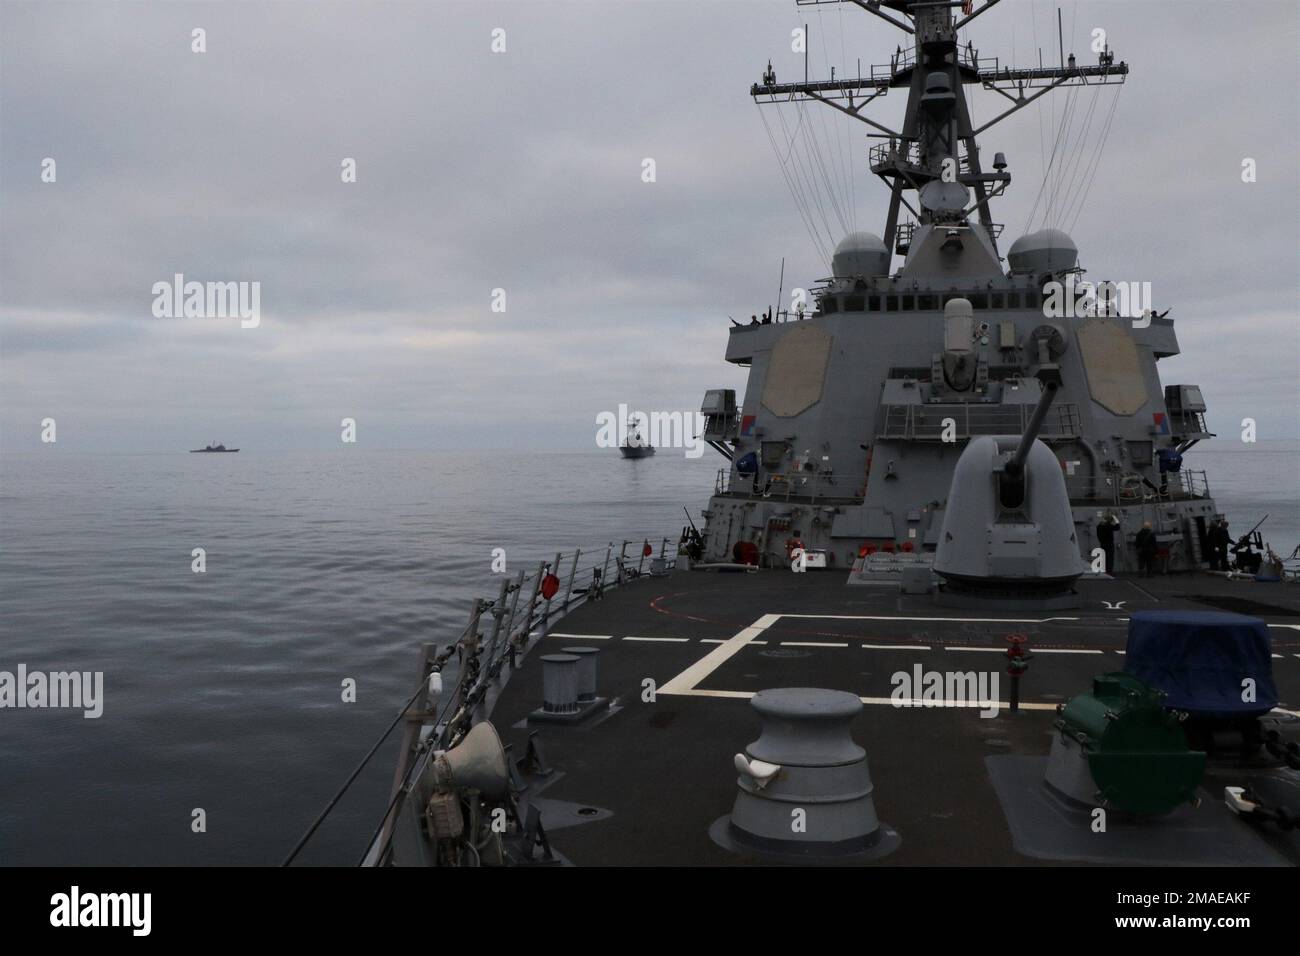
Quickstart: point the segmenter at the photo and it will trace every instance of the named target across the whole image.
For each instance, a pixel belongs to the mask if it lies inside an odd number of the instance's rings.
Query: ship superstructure
[[[706,439],[728,459],[704,517],[706,558],[785,562],[791,538],[842,568],[871,555],[930,555],[936,548],[955,461],[972,437],[1023,432],[1047,377],[1060,382],[1060,392],[1042,431],[1065,474],[1081,551],[1091,561],[1098,522],[1112,514],[1119,523],[1115,540],[1128,542],[1150,521],[1170,570],[1201,565],[1216,508],[1203,473],[1181,468],[1183,452],[1207,437],[1204,400],[1196,385],[1162,385],[1156,362],[1179,352],[1173,319],[1114,285],[1087,286],[1076,245],[1062,229],[1046,228],[1019,237],[1002,256],[989,206],[1012,182],[1007,158],[996,152],[988,169],[976,137],[1055,89],[1123,83],[1130,68],[1106,48],[1087,66],[1062,50],[1058,66],[1008,68],[958,40],[958,31],[994,4],[963,15],[961,4],[915,4],[899,0],[861,5],[907,35],[908,47],[860,77],[780,83],[770,64],[750,94],[763,107],[810,100],[838,110],[868,126],[870,169],[891,191],[883,236],[854,231],[836,247],[830,276],[813,290],[813,310],[777,314],[777,322],[732,327],[725,359],[750,370],[743,402],[729,390],[712,390],[705,399]],[[1006,99],[999,114],[974,128],[964,89],[975,84]],[[867,116],[869,104],[892,91],[907,92],[903,125],[894,130]]]

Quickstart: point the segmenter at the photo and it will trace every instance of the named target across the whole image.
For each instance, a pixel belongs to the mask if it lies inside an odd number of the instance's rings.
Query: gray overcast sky
[[[340,418],[356,417],[362,446],[591,448],[601,409],[696,409],[705,387],[743,386],[743,374],[722,361],[729,315],[747,316],[775,300],[780,259],[786,257],[786,286],[807,285],[828,272],[801,222],[748,91],[770,56],[780,79],[803,73],[789,31],[810,22],[813,74],[886,61],[903,35],[856,8],[797,8],[793,2],[382,4],[0,4],[0,448],[38,449],[40,419],[57,418],[60,448],[176,451],[213,438],[250,448],[337,448]],[[1163,381],[1203,384],[1213,430],[1234,438],[1242,416],[1258,418],[1262,438],[1300,436],[1300,138],[1300,5],[1293,0],[1064,2],[1067,48],[1091,63],[1090,30],[1103,27],[1116,54],[1133,66],[1087,204],[1072,231],[1091,277],[1152,281],[1157,308],[1172,308],[1184,355],[1161,363]],[[1065,93],[1055,93],[984,134],[982,150],[1006,152],[1015,183],[994,214],[1008,225],[1002,248],[1025,228]],[[188,279],[260,281],[262,326],[243,330],[235,320],[153,318],[151,286],[179,271]],[[969,28],[979,52],[1024,65],[1055,57],[1055,4],[1008,0]],[[887,191],[865,171],[866,127],[827,112],[828,133],[854,152],[856,225],[881,232]],[[894,94],[868,107],[883,122],[897,125],[905,98]],[[975,92],[976,122],[993,117],[999,97]],[[1241,182],[1242,157],[1258,160],[1258,183]],[[357,159],[358,183],[340,182],[342,158]],[[192,28],[207,30],[207,53],[190,52]],[[43,158],[57,160],[57,183],[40,182]],[[642,158],[656,159],[657,183],[641,182]],[[506,29],[506,53],[490,52],[494,27]],[[506,314],[489,310],[495,287],[506,289]]]

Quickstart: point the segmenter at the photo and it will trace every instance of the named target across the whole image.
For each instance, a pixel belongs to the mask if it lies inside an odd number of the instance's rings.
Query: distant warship
[[[628,422],[628,433],[626,439],[619,447],[622,457],[630,459],[639,459],[654,456],[656,449],[641,435],[639,422],[634,418]]]
[[[414,690],[389,728],[403,727],[392,794],[361,861],[364,865],[717,865],[774,862],[1003,866],[1045,861],[1098,865],[1296,865],[1300,860],[1300,714],[1285,708],[1300,700],[1300,588],[1222,569],[1224,531],[1203,473],[1183,469],[1182,454],[1209,435],[1197,385],[1161,385],[1155,363],[1179,352],[1168,311],[1118,315],[1106,293],[1081,310],[1056,310],[1058,291],[1080,283],[1078,249],[1062,229],[1045,228],[1015,240],[1003,261],[988,204],[1011,182],[1002,153],[985,170],[974,137],[1054,88],[1122,83],[1130,70],[1107,50],[1087,67],[1061,51],[1059,65],[1014,70],[957,43],[958,30],[997,4],[884,1],[856,5],[909,35],[908,48],[865,75],[779,84],[770,65],[750,94],[761,103],[816,100],[872,127],[871,168],[892,190],[883,236],[855,232],[839,243],[811,310],[730,328],[726,360],[750,369],[745,397],[717,388],[704,398],[705,439],[726,458],[700,530],[684,528],[675,558],[643,537],[546,559],[501,580],[494,598],[477,601],[459,638],[423,646]],[[962,86],[972,83],[1003,95],[1005,111],[973,130]],[[864,106],[893,89],[908,91],[903,126],[894,131],[864,115]]]
[[[235,448],[227,448],[222,444],[209,444],[203,448],[191,450],[191,453],[235,453],[241,449]]]

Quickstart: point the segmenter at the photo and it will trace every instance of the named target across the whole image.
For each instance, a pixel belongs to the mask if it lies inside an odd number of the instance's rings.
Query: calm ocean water
[[[412,692],[420,643],[452,640],[464,626],[472,596],[495,593],[490,551],[504,546],[511,572],[561,550],[604,548],[608,541],[678,534],[684,504],[696,515],[707,501],[721,459],[662,452],[653,459],[627,463],[615,455],[391,452],[207,455],[75,455],[52,448],[43,453],[0,455],[0,669],[104,671],[104,714],[93,721],[74,711],[0,709],[0,864],[270,864],[280,860]],[[1208,471],[1212,490],[1241,533],[1267,512],[1266,537],[1285,556],[1300,542],[1300,442],[1193,451],[1187,465]],[[380,753],[300,859],[309,863],[354,863],[387,801],[393,758],[392,746]],[[357,703],[342,703],[339,683],[350,676],[358,682]],[[191,549],[206,548],[207,573],[191,572]],[[195,807],[206,812],[207,833],[190,831]]]

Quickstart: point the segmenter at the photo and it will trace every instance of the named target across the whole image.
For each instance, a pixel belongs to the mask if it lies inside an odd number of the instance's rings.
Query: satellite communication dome
[[[839,243],[834,252],[832,262],[833,275],[837,278],[870,277],[887,275],[889,271],[890,255],[882,240],[873,233],[862,231],[849,234]]]
[[[1071,237],[1062,230],[1047,228],[1019,237],[1007,251],[1011,274],[1032,274],[1063,271],[1077,267],[1078,249]]]

